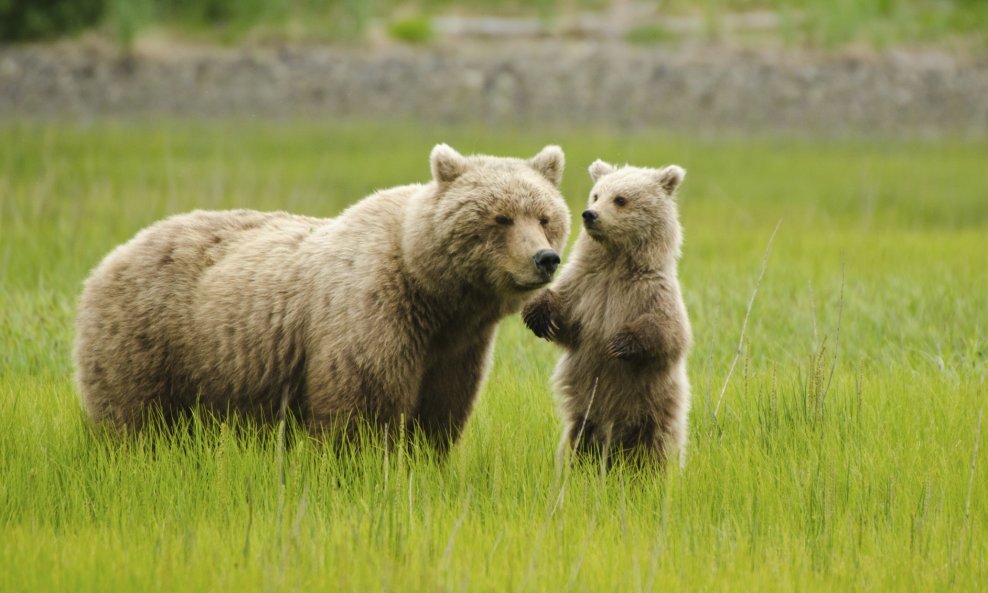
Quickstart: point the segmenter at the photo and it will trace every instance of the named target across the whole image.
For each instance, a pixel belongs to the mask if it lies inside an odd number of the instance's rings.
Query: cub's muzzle
[[[597,212],[588,209],[583,212],[582,216],[584,224],[587,228],[592,228],[595,224],[599,217]]]

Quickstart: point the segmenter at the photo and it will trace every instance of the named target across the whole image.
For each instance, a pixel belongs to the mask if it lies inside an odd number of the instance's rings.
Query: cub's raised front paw
[[[608,343],[608,355],[613,358],[625,360],[629,360],[637,358],[644,352],[639,338],[633,331],[625,330],[616,334]]]
[[[522,312],[522,318],[527,327],[538,337],[552,340],[555,336],[558,329],[558,323],[554,318],[552,311],[551,296],[547,291],[527,303]]]

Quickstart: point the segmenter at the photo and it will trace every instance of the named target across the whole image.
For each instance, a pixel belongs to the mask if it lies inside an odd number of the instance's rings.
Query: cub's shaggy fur
[[[691,331],[678,280],[677,267],[682,237],[674,195],[686,172],[675,164],[659,170],[631,167],[617,168],[598,160],[589,169],[594,182],[588,209],[583,214],[585,229],[577,239],[571,259],[554,284],[527,304],[523,312],[524,321],[533,332],[566,348],[555,372],[554,381],[566,427],[561,447],[577,445],[578,451],[602,453],[608,461],[613,453],[629,453],[636,458],[663,462],[674,450],[684,453],[690,397],[686,360],[691,341]]]
[[[431,153],[432,182],[378,191],[332,219],[250,211],[192,212],[157,222],[109,254],[86,281],[79,307],[74,355],[84,404],[93,419],[139,429],[151,408],[161,410],[166,418],[196,405],[220,414],[234,411],[261,419],[272,419],[284,405],[315,428],[352,431],[357,421],[394,428],[404,419],[442,450],[459,436],[487,371],[496,323],[550,281],[569,230],[569,213],[558,188],[564,164],[563,151],[551,145],[529,160],[462,155],[440,144]]]

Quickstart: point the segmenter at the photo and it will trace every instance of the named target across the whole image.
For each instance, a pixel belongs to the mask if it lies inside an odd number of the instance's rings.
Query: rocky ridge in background
[[[988,57],[923,50],[859,54],[681,45],[634,46],[619,41],[514,39],[509,41],[474,41],[414,47],[393,44],[375,47],[297,46],[225,48],[150,43],[127,55],[100,43],[76,42],[49,45],[0,47],[0,118],[132,115],[397,118],[447,122],[572,123],[679,130],[849,134],[884,133],[918,135],[951,133],[988,136]]]

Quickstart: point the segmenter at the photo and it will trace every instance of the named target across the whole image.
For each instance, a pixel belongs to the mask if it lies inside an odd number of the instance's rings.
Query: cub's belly
[[[566,353],[560,360],[553,379],[564,391],[578,392],[587,395],[595,389],[601,393],[625,394],[630,396],[646,388],[655,378],[655,370],[647,365],[611,358],[603,348],[591,350],[580,350]]]

